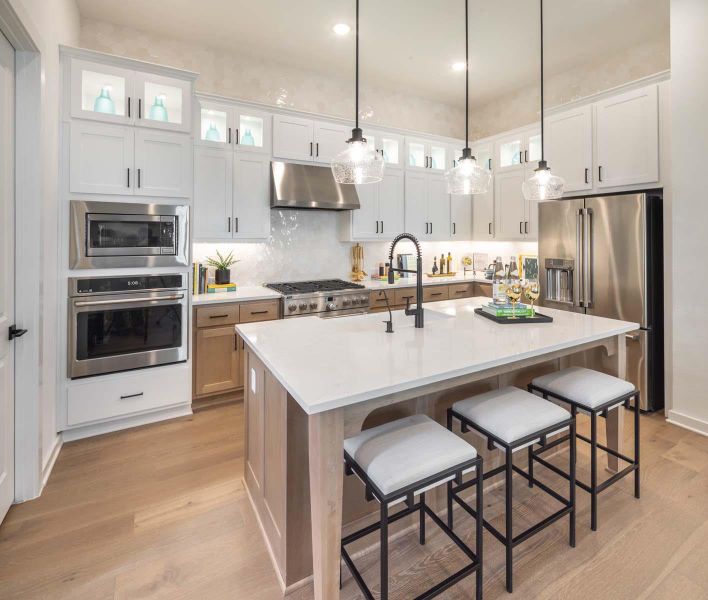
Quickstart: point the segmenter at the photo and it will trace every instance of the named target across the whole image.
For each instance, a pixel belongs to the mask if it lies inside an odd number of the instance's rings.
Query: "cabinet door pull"
[[[138,393],[126,395],[121,395],[120,398],[121,400],[139,397],[144,395],[143,391]]]
[[[598,178],[601,183],[602,181],[602,166],[599,166],[598,169]]]
[[[490,157],[488,160],[488,169],[491,170],[492,168],[492,160]]]
[[[584,179],[586,184],[590,182],[588,180],[589,174],[589,170],[590,169],[586,168],[584,170]]]
[[[430,232],[431,236],[433,232],[433,224],[434,223],[430,222]]]
[[[138,118],[141,119],[142,117],[142,98],[139,98],[138,101]]]
[[[310,156],[313,156],[313,142],[310,142]]]
[[[528,234],[528,221],[525,221],[524,224],[524,233],[527,234]]]
[[[520,225],[519,230],[520,234],[523,234],[523,222],[520,222]]]
[[[453,235],[456,235],[456,224],[457,223],[453,222]]]
[[[219,314],[217,315],[210,315],[209,318],[210,319],[226,318],[230,315],[226,314]]]
[[[127,187],[130,188],[130,169],[128,166],[127,171]]]
[[[240,141],[240,133],[239,128],[235,128],[235,144],[238,145],[239,145]]]
[[[378,235],[379,231],[379,222],[377,219],[376,224],[376,232]]]
[[[528,163],[528,150],[525,150],[524,153],[524,162]]]
[[[437,296],[441,296],[442,294],[441,292],[438,292],[434,293],[429,294],[434,297]]]
[[[235,333],[234,336],[234,351],[238,351],[238,334]]]
[[[381,232],[383,235],[384,231],[384,223],[385,222],[381,221]]]
[[[238,233],[239,229],[239,219],[238,217],[234,219],[235,223],[235,233]]]
[[[489,235],[492,235],[492,224],[493,223],[489,222],[488,227],[488,231]]]
[[[228,127],[228,143],[231,144],[232,142],[232,131],[231,127]]]
[[[315,145],[315,156],[318,157],[319,157],[319,143],[318,141]]]
[[[252,315],[267,314],[268,312],[268,310],[262,310],[260,311],[250,311],[251,316]]]
[[[227,217],[227,230],[230,234],[231,232],[231,217]]]
[[[131,99],[129,96],[127,99],[127,115],[130,119],[131,113]]]
[[[519,163],[522,164],[523,162],[523,154],[521,150],[519,152]]]
[[[137,187],[140,188],[141,186],[141,170],[139,167],[137,170]]]

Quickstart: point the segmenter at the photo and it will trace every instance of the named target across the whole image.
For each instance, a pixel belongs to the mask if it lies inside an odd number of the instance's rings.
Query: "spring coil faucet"
[[[406,303],[405,314],[409,316],[414,314],[415,322],[415,328],[423,328],[424,324],[423,307],[422,309],[423,298],[422,275],[422,254],[420,244],[416,237],[408,233],[402,233],[395,237],[391,244],[389,255],[389,260],[388,283],[391,284],[395,283],[394,273],[415,273],[417,278],[416,285],[416,309],[410,309],[410,298],[407,298]],[[417,254],[416,271],[393,267],[393,262],[394,250],[398,242],[404,239],[408,239],[415,245]]]

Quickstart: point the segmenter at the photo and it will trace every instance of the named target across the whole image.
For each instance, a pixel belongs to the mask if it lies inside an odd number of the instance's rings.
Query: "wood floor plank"
[[[231,404],[206,409],[186,418],[65,444],[42,498],[12,508],[0,529],[0,597],[4,600],[278,600],[282,595],[254,514],[243,489],[243,405]],[[515,595],[521,599],[655,600],[708,598],[708,438],[668,425],[660,415],[642,416],[643,438],[642,500],[634,499],[631,479],[624,480],[600,495],[600,530],[592,533],[589,528],[589,495],[578,490],[578,544],[574,550],[567,545],[567,521],[563,520],[519,546],[515,552]],[[425,547],[418,545],[415,531],[405,533],[390,544],[391,600],[410,598],[463,565],[463,555],[430,523]],[[515,531],[556,510],[556,503],[515,477]],[[504,549],[489,533],[485,534],[485,599],[510,599],[504,588]],[[378,550],[375,546],[356,561],[374,591],[379,591]],[[500,526],[503,522],[503,490],[494,488],[485,495],[486,515]],[[463,600],[475,594],[473,577],[440,595],[446,600]],[[455,531],[464,538],[473,540],[473,521],[458,508]],[[360,599],[360,592],[345,568],[342,600]],[[536,473],[557,490],[566,493],[564,482],[539,466]],[[579,445],[578,475],[587,477],[589,448]],[[311,600],[311,584],[290,595],[293,600]],[[564,449],[549,460],[565,468],[568,455]],[[631,418],[625,418],[626,448],[631,448]],[[588,420],[581,416],[578,430],[587,432]]]

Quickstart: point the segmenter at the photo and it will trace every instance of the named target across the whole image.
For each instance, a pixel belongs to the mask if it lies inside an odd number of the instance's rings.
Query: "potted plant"
[[[239,261],[234,258],[233,251],[224,257],[217,249],[216,254],[216,258],[212,257],[208,257],[206,261],[208,265],[215,269],[215,280],[216,284],[225,284],[230,283],[230,267],[234,264]]]

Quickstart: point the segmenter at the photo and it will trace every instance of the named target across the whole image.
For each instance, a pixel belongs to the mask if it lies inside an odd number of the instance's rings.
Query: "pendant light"
[[[331,164],[331,168],[336,181],[341,184],[362,184],[375,183],[382,180],[385,165],[383,156],[372,147],[368,145],[359,126],[359,0],[356,0],[356,64],[355,69],[356,73],[355,86],[355,127],[352,131],[352,137],[346,141],[349,147],[335,156]]]
[[[456,166],[446,172],[447,188],[448,193],[464,195],[483,193],[488,190],[491,178],[491,172],[486,168],[479,166],[469,147],[469,43],[468,0],[465,0],[465,42],[466,46],[465,63],[465,146],[462,151],[462,155]]]
[[[541,52],[540,51],[541,76],[541,157],[534,175],[522,183],[522,192],[525,199],[531,201],[542,201],[562,198],[564,191],[565,182],[563,178],[552,174],[545,159],[544,148],[544,46],[543,23],[543,0],[540,0],[540,14]]]

